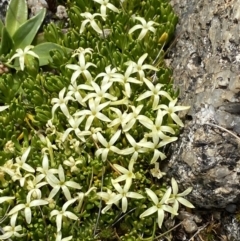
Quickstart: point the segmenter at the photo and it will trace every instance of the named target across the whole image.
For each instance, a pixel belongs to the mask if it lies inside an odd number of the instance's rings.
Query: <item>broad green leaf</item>
[[[6,15],[5,25],[11,37],[12,36],[13,36],[16,31],[21,25],[27,21],[28,14],[28,10],[26,0],[11,0],[8,7]]]
[[[38,33],[36,37],[34,39],[32,43],[32,45],[34,45],[35,46],[45,42],[49,42],[50,41],[46,41],[44,35],[44,33],[42,32],[40,33]]]
[[[10,51],[13,47],[13,41],[11,37],[6,28],[7,27],[3,27],[1,35],[2,39],[1,38],[0,49],[0,55],[4,54],[4,55],[9,53]]]
[[[31,44],[39,29],[44,19],[46,13],[46,9],[42,9],[37,15],[30,19],[20,26],[13,36],[13,40],[15,44],[15,49],[19,48],[23,48],[22,49]]]
[[[50,53],[49,55],[50,50],[58,50],[62,52],[65,50],[65,51],[69,52],[73,50],[71,49],[65,48],[59,45],[51,42],[47,42],[40,44],[35,47],[32,49],[39,57],[39,66],[47,65],[51,59]],[[62,49],[64,48],[64,50]]]
[[[1,19],[0,20],[0,38],[2,35],[2,30],[4,27],[4,25]]]

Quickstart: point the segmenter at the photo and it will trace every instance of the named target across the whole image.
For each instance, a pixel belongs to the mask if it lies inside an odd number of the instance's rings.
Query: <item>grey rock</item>
[[[237,206],[234,204],[228,204],[226,207],[226,211],[228,211],[230,213],[235,213],[237,209]]]
[[[199,216],[195,214],[190,213],[186,211],[180,211],[178,216],[176,217],[180,220],[182,220],[187,219],[195,221],[196,223],[200,223],[202,222],[202,218]]]
[[[184,222],[182,223],[184,228],[187,233],[193,233],[197,231],[198,229],[198,227],[194,221],[190,219],[186,219],[182,221]]]
[[[9,1],[10,0],[0,0],[0,18],[4,23],[5,21],[5,17]]]
[[[225,1],[221,0],[172,0],[171,2],[180,19],[176,34],[178,39],[174,48],[170,52],[171,61],[176,88],[180,89],[180,104],[192,106],[188,113],[180,113],[180,117],[185,117],[185,127],[177,142],[171,145],[173,152],[168,165],[168,173],[178,181],[183,190],[192,185],[194,191],[186,197],[197,207],[210,208],[226,208],[228,204],[233,204],[240,201],[240,155],[239,140],[235,136],[240,133],[240,36],[239,32],[240,16],[240,0]],[[235,135],[230,134],[229,131]]]
[[[60,5],[58,6],[57,7],[56,15],[59,19],[63,19],[68,17],[66,8],[64,6]]]
[[[236,241],[240,240],[240,225],[235,216],[229,215],[229,216],[223,219],[222,221],[225,232],[226,232],[227,240],[232,241]]]
[[[31,16],[35,16],[40,10],[44,8],[48,8],[48,5],[46,1],[44,0],[29,0],[27,1],[28,7],[31,11],[30,17]]]
[[[40,6],[44,8],[47,8],[48,6],[47,2],[44,0],[27,0],[28,8],[32,9],[31,8],[33,7]]]
[[[29,9],[31,10],[30,17],[34,16],[35,15],[43,8],[48,8],[48,5],[46,1],[44,0],[27,0],[27,4]],[[8,5],[10,0],[0,0],[0,19],[4,22],[5,22],[5,18]]]

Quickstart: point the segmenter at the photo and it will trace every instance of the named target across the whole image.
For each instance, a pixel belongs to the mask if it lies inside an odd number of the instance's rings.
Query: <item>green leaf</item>
[[[4,25],[1,19],[0,20],[0,38],[2,35],[2,31],[4,27]]]
[[[4,54],[4,55],[9,53],[13,46],[13,41],[11,37],[6,28],[7,27],[3,27],[1,35],[2,37],[0,47],[0,55]]]
[[[11,0],[8,7],[6,15],[6,20],[5,24],[8,31],[11,36],[13,36],[16,31],[21,25],[27,21],[28,14],[28,10],[26,0]]]
[[[47,65],[51,59],[50,53],[49,55],[50,50],[58,50],[62,52],[64,51],[65,50],[68,52],[72,51],[72,49],[65,48],[59,45],[51,42],[47,42],[40,44],[35,47],[32,49],[39,57],[39,66]],[[62,49],[64,48],[64,50]]]
[[[31,44],[39,29],[44,19],[46,13],[46,9],[42,9],[37,15],[30,19],[20,26],[13,36],[13,40],[15,44],[15,50],[18,48],[22,48],[22,49]]]

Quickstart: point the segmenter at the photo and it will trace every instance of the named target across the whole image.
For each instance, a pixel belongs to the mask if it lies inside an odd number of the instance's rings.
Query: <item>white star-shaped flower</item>
[[[107,122],[111,122],[111,120],[105,115],[100,112],[103,109],[108,106],[110,102],[107,102],[100,104],[100,100],[98,99],[99,100],[94,99],[90,99],[89,102],[89,109],[91,110],[87,110],[87,109],[79,111],[74,114],[74,116],[88,116],[85,127],[85,130],[89,130],[94,119],[97,118],[102,121]]]
[[[164,211],[169,212],[174,215],[178,215],[177,214],[173,208],[166,204],[166,202],[169,198],[171,193],[171,188],[168,189],[160,201],[159,200],[156,194],[150,189],[146,188],[146,192],[147,194],[151,199],[154,204],[153,206],[149,208],[140,215],[140,219],[141,218],[151,215],[156,212],[157,212],[158,215],[157,222],[160,229],[162,226],[163,221],[164,217]]]
[[[109,0],[92,0],[94,1],[100,4],[101,4],[100,11],[101,11],[101,15],[106,16],[106,14],[107,8],[117,13],[119,13],[119,11],[114,5],[109,2]]]
[[[133,18],[141,22],[141,24],[138,24],[134,26],[129,30],[129,34],[130,34],[139,29],[142,29],[139,36],[138,35],[138,40],[142,40],[144,38],[148,31],[150,31],[154,33],[155,33],[156,29],[152,26],[155,25],[157,25],[157,23],[153,21],[146,22],[146,20],[144,18],[140,17],[137,17]]]
[[[37,54],[30,50],[31,49],[35,47],[31,45],[24,47],[24,50],[20,49],[20,48],[16,50],[17,53],[13,55],[9,61],[7,62],[9,63],[15,58],[19,58],[20,69],[23,71],[24,70],[25,58],[26,55],[30,55],[36,58],[40,58],[39,57]]]
[[[66,89],[66,87],[64,87],[59,93],[59,98],[53,98],[51,102],[51,104],[54,104],[52,108],[52,119],[54,118],[54,114],[57,108],[60,107],[61,110],[68,119],[70,116],[67,106],[69,100],[73,100],[74,102],[74,98],[68,93],[67,94],[64,98],[64,96]]]
[[[82,22],[80,30],[80,35],[85,29],[85,27],[87,23],[90,23],[91,26],[97,33],[102,34],[102,31],[96,22],[94,18],[97,16],[101,16],[104,21],[105,17],[105,16],[101,14],[97,13],[92,14],[88,12],[87,12],[80,14],[82,17],[87,18]]]

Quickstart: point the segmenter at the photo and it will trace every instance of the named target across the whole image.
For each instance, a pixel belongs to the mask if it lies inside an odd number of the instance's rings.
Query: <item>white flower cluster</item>
[[[163,84],[158,84],[154,85],[146,76],[145,71],[158,71],[155,67],[151,65],[143,63],[147,56],[147,54],[142,55],[137,62],[129,61],[125,63],[126,69],[123,70],[109,66],[105,68],[106,73],[100,73],[93,77],[90,70],[92,67],[96,68],[96,64],[89,62],[86,63],[85,58],[87,54],[91,56],[93,50],[80,48],[74,53],[73,58],[77,55],[79,64],[69,64],[65,67],[74,70],[71,79],[71,85],[67,88],[62,89],[59,94],[59,98],[53,98],[52,102],[53,106],[52,113],[53,117],[58,107],[63,112],[67,119],[70,127],[62,134],[62,142],[72,139],[69,132],[74,132],[79,143],[94,142],[96,148],[95,157],[101,157],[100,161],[104,162],[109,161],[114,157],[125,156],[129,163],[128,169],[118,164],[112,164],[114,170],[121,174],[117,179],[112,180],[112,184],[117,193],[113,192],[109,189],[105,192],[99,192],[98,196],[106,202],[106,206],[102,211],[103,214],[112,207],[112,203],[118,206],[119,201],[121,200],[123,213],[127,211],[128,203],[127,198],[133,198],[140,199],[145,197],[138,193],[129,191],[135,176],[133,172],[133,167],[143,153],[154,153],[149,164],[155,164],[153,175],[159,178],[164,174],[159,169],[159,161],[167,158],[159,149],[172,142],[178,138],[167,134],[175,135],[174,129],[169,126],[162,125],[163,119],[166,116],[178,125],[183,126],[182,122],[176,114],[176,112],[187,109],[190,107],[179,106],[175,106],[177,99],[173,99],[166,91],[162,90]],[[178,208],[176,199],[170,198],[171,192],[171,188],[167,190],[162,200],[158,203],[156,195],[151,189],[146,189],[146,192],[156,205],[142,214],[141,218],[153,213],[158,210],[159,219],[158,222],[160,228],[165,210],[176,216]],[[153,113],[155,113],[154,120],[145,115],[143,101],[147,101],[151,103]],[[78,102],[80,108],[74,113],[70,114],[69,109],[69,101]],[[138,85],[141,89],[145,85],[145,92],[141,94],[136,98],[131,88]],[[135,129],[140,126],[145,132],[137,134],[136,140],[133,134]],[[128,145],[124,148],[119,148],[123,138],[127,139]],[[161,98],[168,99],[169,105],[161,104]],[[120,90],[121,99],[115,96],[116,89]],[[174,209],[166,204],[174,199]],[[172,196],[177,195],[176,181]],[[119,183],[125,180],[125,185],[121,186]],[[187,201],[181,202],[192,207]],[[106,135],[110,131],[113,136]],[[190,188],[185,194],[186,195],[190,192]]]
[[[48,121],[47,130],[52,135],[61,135],[53,144],[46,135],[36,133],[44,146],[42,150],[42,166],[34,167],[26,162],[32,147],[27,148],[20,157],[10,160],[0,167],[0,173],[3,180],[6,173],[13,182],[18,182],[26,194],[24,202],[16,196],[0,196],[0,203],[15,202],[15,206],[5,214],[10,218],[10,225],[2,228],[4,233],[0,235],[0,239],[8,239],[13,236],[20,237],[24,236],[22,226],[17,224],[17,215],[24,215],[27,224],[31,224],[33,216],[31,211],[47,204],[51,209],[50,218],[56,218],[56,241],[71,240],[72,236],[67,237],[62,239],[62,227],[63,219],[78,221],[80,217],[76,216],[80,211],[85,198],[90,192],[95,191],[96,187],[89,187],[86,193],[76,191],[82,188],[79,183],[71,180],[72,176],[80,171],[78,166],[83,162],[76,159],[72,156],[62,162],[72,175],[65,174],[63,166],[59,163],[58,168],[54,168],[54,153],[63,148],[64,143],[70,143],[70,148],[75,151],[90,142],[95,149],[95,158],[102,164],[110,164],[112,168],[119,176],[115,179],[111,179],[113,189],[106,188],[106,192],[101,191],[97,193],[98,198],[105,202],[106,206],[102,209],[102,213],[106,212],[114,205],[118,206],[120,200],[122,212],[126,213],[128,206],[128,198],[141,199],[145,197],[141,194],[130,190],[136,175],[134,171],[134,165],[146,156],[147,161],[156,167],[150,171],[154,177],[161,178],[164,174],[159,169],[159,162],[167,157],[159,149],[176,140],[174,126],[184,126],[175,112],[188,109],[190,107],[176,106],[177,99],[172,99],[168,92],[164,90],[164,85],[159,83],[155,85],[148,76],[150,72],[159,71],[156,67],[144,63],[147,58],[148,54],[144,54],[136,61],[126,61],[124,70],[110,65],[105,67],[105,72],[94,74],[97,68],[96,64],[88,61],[92,56],[93,52],[91,48],[78,48],[72,56],[73,60],[77,56],[79,64],[67,64],[66,68],[73,72],[71,78],[71,84],[60,91],[59,96],[52,99],[52,119]],[[158,224],[161,229],[165,211],[177,216],[179,203],[191,208],[194,206],[182,197],[190,193],[191,187],[179,194],[176,180],[172,179],[172,187],[168,188],[160,201],[156,194],[146,187],[146,193],[150,198],[154,205],[141,214],[142,218],[157,212],[158,216]],[[100,35],[103,31],[100,26],[100,20],[106,20],[108,10],[118,13],[118,9],[107,0],[92,0],[101,5],[100,12],[92,14],[87,12],[81,14],[83,20],[80,29],[80,33],[84,32],[88,24]],[[156,23],[152,21],[147,22],[143,17],[132,17],[142,23],[134,26],[129,30],[129,35],[140,28],[141,30],[138,40],[143,39],[149,31],[154,33]],[[58,108],[65,115],[68,127],[62,134],[54,125]],[[24,70],[24,57],[27,53],[36,57],[29,46],[12,57],[10,61],[19,56],[21,69]],[[60,210],[54,208],[58,194],[63,194],[62,198],[66,201]],[[122,156],[128,164],[128,168],[116,163],[111,164],[111,160]],[[77,207],[72,211],[68,211],[70,206],[77,202]],[[47,195],[41,191],[47,186]],[[151,109],[151,115],[147,114],[149,105]],[[136,90],[144,90],[136,96]],[[9,106],[3,106],[0,111],[5,110]],[[167,120],[171,125],[161,124]],[[151,155],[150,162],[147,158]],[[119,184],[125,182],[124,186]],[[74,106],[79,106],[76,110]]]
[[[84,49],[80,48],[77,52],[79,64],[69,64],[65,67],[74,70],[71,79],[71,85],[62,89],[59,94],[59,98],[52,98],[53,107],[52,112],[53,119],[56,111],[59,107],[67,119],[70,127],[63,133],[62,138],[63,143],[73,131],[80,142],[86,142],[86,138],[93,139],[98,146],[96,156],[101,156],[103,161],[107,160],[110,151],[119,155],[128,155],[132,154],[132,160],[137,161],[138,153],[146,153],[153,152],[153,156],[150,163],[156,163],[159,159],[163,160],[166,156],[158,149],[172,142],[177,140],[177,137],[167,135],[168,132],[174,136],[175,132],[172,127],[162,125],[163,118],[167,115],[174,122],[180,126],[184,126],[182,122],[176,114],[177,111],[188,109],[190,107],[179,106],[175,106],[177,99],[172,99],[170,95],[165,91],[160,89],[165,85],[159,84],[154,85],[150,80],[145,77],[145,70],[158,71],[155,67],[148,64],[142,64],[147,57],[147,53],[140,57],[137,63],[130,61],[126,63],[127,67],[125,71],[107,66],[104,73],[99,73],[94,79],[90,72],[89,67],[96,67],[94,63],[85,62],[85,54],[92,54],[92,49]],[[145,108],[141,102],[147,103],[152,102],[152,108],[155,113],[155,121],[144,115]],[[140,125],[145,129],[145,133],[142,134],[142,138],[135,140],[130,132]],[[140,87],[145,86],[146,91],[137,98],[134,99],[134,93],[132,93],[132,87],[136,88],[137,84]],[[79,102],[79,109],[74,113],[70,114],[68,106],[70,101]],[[128,147],[121,150],[117,147],[118,141],[122,139],[125,136],[129,143]],[[115,133],[110,138],[104,137],[107,129],[112,129]],[[118,99],[114,94],[118,89],[122,90],[121,99]],[[160,104],[160,103],[162,97],[168,99],[170,105]]]

